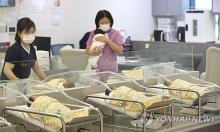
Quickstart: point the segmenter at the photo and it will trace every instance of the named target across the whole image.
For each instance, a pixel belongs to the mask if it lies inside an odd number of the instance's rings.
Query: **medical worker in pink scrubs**
[[[112,16],[110,12],[106,10],[102,10],[98,12],[95,20],[96,28],[96,29],[100,29],[106,33],[105,36],[97,37],[96,40],[101,42],[106,43],[106,44],[103,49],[99,47],[92,50],[93,51],[89,50],[94,38],[95,34],[94,32],[95,30],[90,33],[90,36],[87,42],[87,46],[86,51],[88,55],[91,55],[96,56],[101,54],[102,52],[102,55],[99,60],[97,66],[98,69],[103,72],[104,71],[118,72],[117,56],[118,54],[122,54],[123,50],[123,39],[119,31],[116,30],[112,28],[114,23],[113,17]]]

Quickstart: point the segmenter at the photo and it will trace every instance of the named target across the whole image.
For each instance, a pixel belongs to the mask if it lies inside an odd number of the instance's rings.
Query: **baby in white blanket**
[[[105,31],[104,33],[101,29],[97,29],[96,31],[95,29],[95,35],[93,39],[93,41],[89,50],[91,51],[95,48],[100,47],[102,49],[104,48],[105,44],[105,43],[97,41],[96,40],[97,36],[98,37],[104,36],[108,37],[109,36],[106,36],[108,34],[105,35]],[[87,70],[92,70],[93,68],[97,68],[97,64],[99,60],[99,59],[102,55],[102,52],[100,55],[96,56],[91,56],[88,61]]]

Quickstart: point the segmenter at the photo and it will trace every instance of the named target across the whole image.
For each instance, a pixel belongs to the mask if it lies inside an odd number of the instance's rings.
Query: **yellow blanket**
[[[89,115],[89,111],[87,110],[82,109],[76,112],[75,110],[75,112],[61,103],[57,100],[49,97],[47,96],[40,96],[34,101],[30,108],[31,111],[34,112],[42,112],[54,114],[58,114],[58,115],[62,116],[66,124],[67,123],[71,121],[76,118],[85,117]],[[62,128],[62,124],[59,119],[53,117],[36,115],[37,114],[28,114],[31,118],[44,122],[45,122],[45,124],[52,127],[56,129],[58,129]]]
[[[136,79],[143,79],[144,77],[144,73],[142,69],[138,69],[140,70],[123,70],[122,73],[125,77]]]
[[[66,80],[64,79],[54,79],[52,80],[47,82],[47,84],[51,86],[52,87],[64,88],[63,84],[64,84]]]
[[[145,93],[139,92],[138,92],[125,86],[122,86],[118,88],[117,89],[112,91],[109,96],[112,98],[121,99],[137,101],[139,101],[143,102],[146,108],[149,108],[153,103],[160,102],[162,100],[161,96],[156,96],[148,97],[143,94]],[[113,101],[109,101],[109,104],[114,105],[119,107],[123,107],[125,110],[133,112],[139,112],[143,111],[143,109],[141,105],[137,103],[127,102],[121,101],[117,101],[111,100]]]
[[[33,86],[32,87],[32,93],[39,93],[48,92],[54,89],[55,90],[59,88],[60,89],[64,89],[64,86],[63,85],[65,81],[65,79],[55,79],[51,80],[47,82],[45,83],[47,84],[40,84]]]
[[[190,90],[197,91],[199,93],[200,93],[201,96],[208,92],[208,88],[206,87],[202,87],[195,84],[190,83],[179,79],[175,80],[169,87],[169,88],[176,89]],[[196,94],[197,93],[191,92],[180,92],[172,90],[170,92],[172,95],[180,97],[184,99],[188,99],[193,100],[198,98]]]

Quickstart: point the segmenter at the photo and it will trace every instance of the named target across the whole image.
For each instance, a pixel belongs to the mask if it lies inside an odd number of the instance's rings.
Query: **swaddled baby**
[[[168,86],[169,88],[176,89],[190,90],[197,91],[200,95],[201,96],[208,92],[208,88],[207,87],[203,87],[196,84],[190,83],[186,81],[179,79],[174,80],[176,81],[166,80],[165,79],[164,85]],[[192,92],[183,91],[183,92],[178,91],[170,90],[170,92],[172,95],[180,97],[184,99],[188,99],[193,100],[198,98],[196,93]]]
[[[91,51],[96,48],[98,47],[102,49],[104,48],[105,44],[105,43],[97,41],[96,40],[97,37],[105,36],[105,32],[104,32],[100,29],[96,29],[95,31],[95,35],[93,39],[93,41],[89,50]],[[87,70],[90,70],[94,68],[97,68],[97,64],[99,60],[99,59],[102,55],[102,52],[100,55],[96,56],[91,56],[88,60]]]
[[[122,74],[126,77],[134,79],[143,79],[144,77],[144,73],[143,69],[138,69],[136,70],[122,70]]]
[[[76,86],[75,85],[73,81],[64,79],[53,79],[47,82],[46,83],[52,87],[56,87],[62,89],[68,88],[72,88]]]
[[[75,83],[71,80],[61,79],[52,79],[52,80],[45,82],[45,83],[32,86],[32,93],[41,93],[51,91],[51,87],[52,88],[55,90],[57,89],[55,88],[60,89],[72,88],[75,87]]]
[[[53,98],[46,96],[33,96],[29,99],[32,103],[31,104],[29,103],[27,104],[31,111],[34,112],[40,112],[53,114],[57,114],[61,116],[64,120],[65,123],[69,123],[70,122],[74,119],[82,117],[85,117],[89,115],[89,111],[87,110],[81,109],[83,110],[79,110],[76,112],[72,111],[72,110],[57,100]],[[59,119],[53,117],[37,115],[35,114],[28,114],[30,117],[39,121],[43,121],[46,123],[44,124],[50,126],[53,128],[58,129],[62,128],[62,124]]]
[[[148,97],[142,92],[138,92],[125,86],[120,86],[122,87],[114,88],[113,87],[112,91],[110,90],[106,90],[106,95],[112,98],[118,99],[131,100],[135,101],[139,101],[143,102],[146,108],[148,108],[153,104],[157,102],[161,102],[162,100],[162,96],[154,96]],[[139,112],[143,111],[143,110],[142,106],[138,103],[128,102],[122,101],[118,101],[112,100],[108,102],[109,104],[124,108],[126,110],[133,112]]]

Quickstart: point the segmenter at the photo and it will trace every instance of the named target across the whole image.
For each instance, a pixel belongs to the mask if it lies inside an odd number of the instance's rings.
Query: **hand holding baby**
[[[102,48],[100,47],[96,47],[92,50],[92,54],[95,56],[97,56],[101,54],[102,50]]]
[[[108,44],[106,43],[108,43],[108,39],[104,36],[98,36],[100,37],[96,37],[95,40],[101,42]]]

